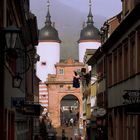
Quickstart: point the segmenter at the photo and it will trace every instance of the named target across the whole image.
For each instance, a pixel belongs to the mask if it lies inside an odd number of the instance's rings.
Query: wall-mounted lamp
[[[21,30],[13,25],[8,27],[7,27],[2,30],[3,33],[5,37],[5,43],[6,43],[4,51],[8,57],[9,56],[11,58],[17,58],[17,53],[15,47],[17,39],[17,37],[19,34],[20,32],[21,34]]]
[[[22,81],[22,77],[21,75],[26,73],[29,69],[31,65],[31,61],[30,59],[29,52],[34,52],[35,50],[33,46],[30,50],[27,50],[23,47],[20,48],[19,45],[17,49],[16,44],[16,43],[18,36],[21,32],[21,30],[15,26],[13,25],[8,27],[7,27],[1,30],[1,31],[3,34],[5,38],[5,48],[3,50],[5,58],[12,59],[16,61],[16,60],[20,59],[20,61],[23,60],[26,66],[19,69],[21,70],[17,71],[13,74],[12,75],[12,82],[13,88],[20,88],[21,83]],[[39,59],[39,57],[38,55],[36,59]],[[6,63],[5,61],[4,63]]]

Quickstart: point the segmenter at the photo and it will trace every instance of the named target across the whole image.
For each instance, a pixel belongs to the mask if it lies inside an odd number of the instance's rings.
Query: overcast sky
[[[89,0],[50,0],[50,6],[51,22],[55,22],[55,26],[58,31],[60,39],[62,40],[61,48],[61,55],[62,59],[67,57],[74,57],[74,59],[77,59],[77,45],[78,47],[77,40],[78,40],[80,36],[80,32],[84,21],[87,21],[87,17],[89,10]],[[98,28],[100,28],[106,20],[114,16],[120,12],[121,10],[122,5],[121,4],[121,0],[92,0],[92,11],[94,19],[94,25]],[[37,17],[38,25],[39,29],[43,27],[45,22],[45,19],[47,11],[47,0],[30,0],[30,4],[31,12],[33,12]]]
[[[92,9],[93,15],[97,15],[105,17],[108,19],[108,18],[112,17],[117,14],[121,11],[121,0],[92,0]],[[89,0],[50,0],[50,11],[54,11],[54,10],[56,11],[51,14],[53,20],[54,19],[55,21],[55,15],[56,17],[58,13],[64,11],[62,12],[67,12],[62,9],[61,11],[59,10],[58,3],[64,5],[65,5],[72,8],[72,9],[76,9],[78,11],[82,13],[88,13],[89,5]],[[36,14],[36,15],[38,19],[38,25],[40,29],[42,25],[43,26],[46,14],[47,0],[30,0],[30,3],[31,11]],[[73,14],[70,16],[74,16]]]

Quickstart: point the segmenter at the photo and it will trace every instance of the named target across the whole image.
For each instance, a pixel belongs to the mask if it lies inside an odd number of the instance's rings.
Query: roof
[[[96,63],[96,62],[103,54],[104,53],[112,47],[113,47],[113,46],[124,34],[125,33],[140,19],[140,13],[139,15],[140,9],[139,11],[140,7],[140,3],[139,3],[121,22],[119,26],[118,26],[107,40],[102,46],[98,48],[91,58],[89,59],[88,64],[92,64]],[[140,25],[139,23],[139,27],[140,29]]]
[[[39,39],[40,41],[44,41],[59,42],[60,44],[61,40],[59,38],[57,30],[52,26],[51,18],[49,10],[49,8],[47,13],[45,25],[40,31],[39,34]]]
[[[87,26],[82,29],[81,32],[79,42],[82,42],[88,40],[100,40],[100,33],[98,29],[93,25],[94,21],[93,23],[93,18],[91,10],[91,7],[90,7],[88,16],[87,25]]]

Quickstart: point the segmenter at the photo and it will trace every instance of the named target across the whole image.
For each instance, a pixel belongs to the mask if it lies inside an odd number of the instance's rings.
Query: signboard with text
[[[124,90],[124,96],[123,94],[124,104],[131,104],[136,103],[140,103],[140,90]]]
[[[23,107],[23,114],[25,115],[36,116],[40,116],[43,110],[42,106],[39,104],[25,104]]]
[[[15,107],[18,108],[24,105],[25,101],[25,98],[23,97],[11,97],[11,107]]]

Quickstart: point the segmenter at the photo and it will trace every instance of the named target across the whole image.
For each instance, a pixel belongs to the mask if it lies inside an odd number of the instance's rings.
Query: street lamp
[[[15,48],[15,44],[17,39],[18,34],[21,33],[21,30],[15,26],[13,25],[8,27],[3,29],[4,33],[5,33],[6,45],[8,49],[14,49]]]
[[[2,28],[2,32],[5,38],[5,48],[3,50],[4,54],[4,58],[7,60],[14,60],[15,62],[16,63],[18,59],[23,59],[21,60],[26,61],[25,65],[26,65],[24,68],[23,66],[21,70],[17,72],[17,69],[13,76],[13,72],[11,75],[12,75],[12,84],[13,88],[20,88],[21,82],[22,82],[22,78],[21,75],[26,73],[29,70],[31,63],[30,57],[28,53],[32,51],[33,52],[36,50],[33,48],[29,50],[27,50],[24,48],[16,45],[17,40],[20,33],[21,33],[21,29],[17,28],[17,27],[13,25],[8,27],[7,27],[3,29]],[[7,61],[3,62],[6,63],[6,62]]]
[[[12,26],[8,26],[8,27],[2,29],[1,31],[4,36],[5,42],[5,46],[3,50],[4,53],[4,57],[8,57],[10,59],[15,59],[15,61],[18,57],[17,50],[15,48],[18,35],[21,33],[21,30],[15,26],[13,24]],[[12,86],[15,88],[19,88],[21,84],[22,79],[19,75],[15,75],[13,76],[12,74]],[[5,61],[4,63],[6,63]]]
[[[17,52],[15,48],[16,43],[18,34],[21,33],[21,30],[15,26],[13,25],[8,27],[7,27],[2,30],[3,33],[5,37],[5,43],[6,45],[4,50],[7,56],[9,56],[11,58],[15,58],[16,60],[17,56]]]

